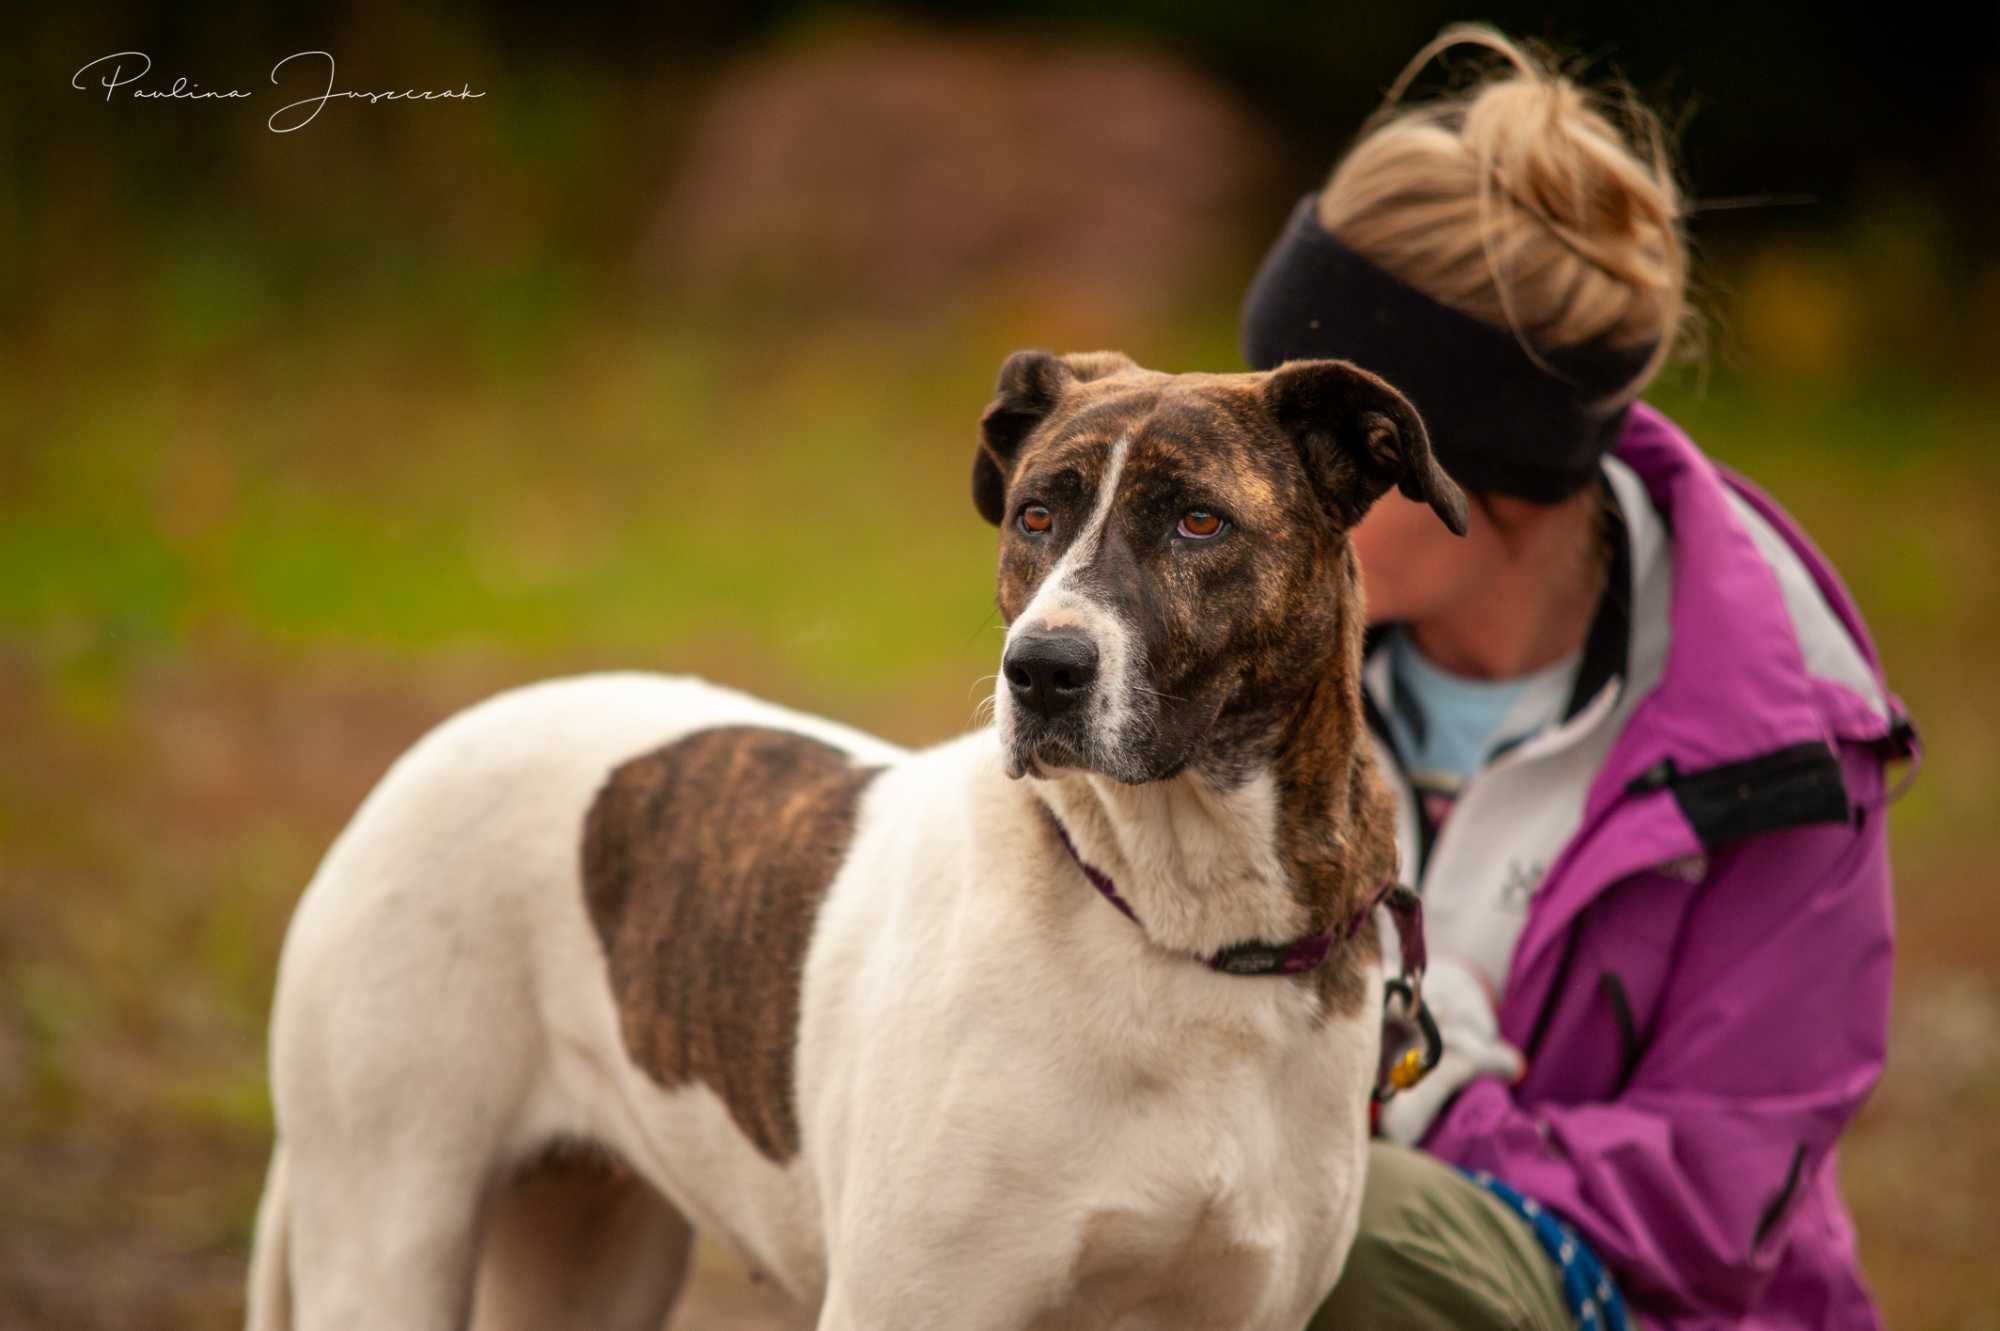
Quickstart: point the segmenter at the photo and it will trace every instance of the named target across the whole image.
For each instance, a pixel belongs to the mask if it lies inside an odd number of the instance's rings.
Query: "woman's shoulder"
[[[1858,607],[1832,564],[1777,501],[1746,478],[1708,456],[1681,428],[1658,410],[1642,403],[1633,406],[1615,455],[1638,475],[1672,535],[1674,588],[1670,628],[1680,655],[1703,657],[1711,703],[1718,684],[1728,684],[1746,706],[1795,700],[1802,691],[1832,714],[1823,718],[1832,732],[1851,739],[1881,734],[1902,713],[1883,676],[1879,657]],[[1687,641],[1703,640],[1698,652]]]

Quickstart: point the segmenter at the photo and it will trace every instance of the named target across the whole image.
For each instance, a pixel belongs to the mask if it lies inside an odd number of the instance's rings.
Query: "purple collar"
[[[1376,906],[1388,905],[1398,932],[1405,982],[1421,975],[1426,961],[1420,900],[1414,892],[1393,882],[1387,883],[1348,918],[1325,931],[1277,944],[1255,940],[1231,945],[1214,954],[1197,958],[1211,969],[1226,974],[1247,976],[1294,975],[1311,972],[1324,962],[1335,942],[1348,940],[1370,921]],[[1097,892],[1135,924],[1141,924],[1135,911],[1120,893],[1110,877],[1083,859],[1062,823],[1050,809],[1047,816],[1067,852]]]
[[[1371,921],[1376,907],[1387,906],[1398,934],[1402,969],[1400,975],[1387,981],[1377,1082],[1371,1097],[1379,1103],[1416,1084],[1436,1066],[1442,1054],[1442,1036],[1422,998],[1421,983],[1427,960],[1420,899],[1415,891],[1392,881],[1382,886],[1346,920],[1325,931],[1278,945],[1255,940],[1232,945],[1214,954],[1197,958],[1212,971],[1239,976],[1299,975],[1320,967],[1336,941],[1346,941]],[[1084,861],[1059,818],[1044,804],[1044,810],[1064,848],[1097,892],[1143,931],[1143,925],[1108,875]]]

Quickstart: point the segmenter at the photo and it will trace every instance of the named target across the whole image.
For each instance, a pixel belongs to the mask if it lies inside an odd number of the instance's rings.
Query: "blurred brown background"
[[[1714,452],[1777,491],[1841,565],[1931,746],[1926,772],[1894,814],[1902,954],[1890,1074],[1853,1129],[1843,1165],[1870,1271],[1896,1328],[2000,1328],[1990,1255],[2000,1243],[2000,913],[1989,863],[2000,737],[1991,663],[2000,638],[1994,359],[2000,352],[2000,9],[1872,12],[1859,6],[1604,7],[1084,4],[743,5],[727,13],[364,5],[277,17],[239,6],[124,3],[11,19],[0,79],[0,1327],[210,1328],[239,1322],[241,1265],[270,1131],[262,1030],[285,919],[320,852],[391,757],[447,712],[511,682],[609,664],[696,670],[920,744],[966,727],[998,650],[989,531],[967,502],[973,424],[1009,348],[1117,346],[1162,369],[1238,368],[1234,301],[1293,198],[1313,186],[1406,56],[1448,20],[1484,17],[1621,71],[1681,127],[1710,347],[1652,394]],[[340,88],[475,88],[476,101],[329,106],[302,131],[272,134],[272,65],[308,48],[336,54]],[[242,101],[142,101],[69,87],[83,62],[123,49],[152,55],[151,89],[180,78],[256,94]],[[728,1263],[710,1257],[681,1327],[774,1325]]]

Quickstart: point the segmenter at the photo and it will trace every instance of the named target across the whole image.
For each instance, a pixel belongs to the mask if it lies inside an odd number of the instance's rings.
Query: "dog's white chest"
[[[1050,927],[1047,891],[993,874],[1004,848],[1038,829],[981,816],[974,837],[931,800],[965,800],[964,782],[944,782],[919,767],[948,755],[927,755],[889,775],[823,913],[809,962],[800,1049],[802,1128],[827,1221],[832,1326],[1090,1327],[1296,1329],[1331,1282],[1354,1231],[1379,1010],[1322,1018],[1309,991],[1287,980],[1219,975],[1149,945],[1129,921],[1086,890],[1056,900],[1062,927]],[[976,864],[986,873],[978,891],[956,890]]]

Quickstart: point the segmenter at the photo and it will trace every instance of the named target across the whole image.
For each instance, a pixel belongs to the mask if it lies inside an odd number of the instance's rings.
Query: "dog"
[[[997,603],[1007,627],[992,726],[917,752],[693,678],[611,673],[528,686],[457,714],[397,760],[332,846],[297,908],[282,953],[270,1035],[277,1137],[255,1230],[251,1329],[660,1328],[698,1231],[732,1247],[835,1331],[1135,1328],[1298,1331],[1337,1278],[1355,1233],[1385,1006],[1380,894],[1396,873],[1390,806],[1363,729],[1357,682],[1363,613],[1348,529],[1393,485],[1463,532],[1466,499],[1435,463],[1419,415],[1389,384],[1343,361],[1296,362],[1263,374],[1165,375],[1111,353],[1010,356],[981,423],[971,485],[978,513],[999,528]]]

